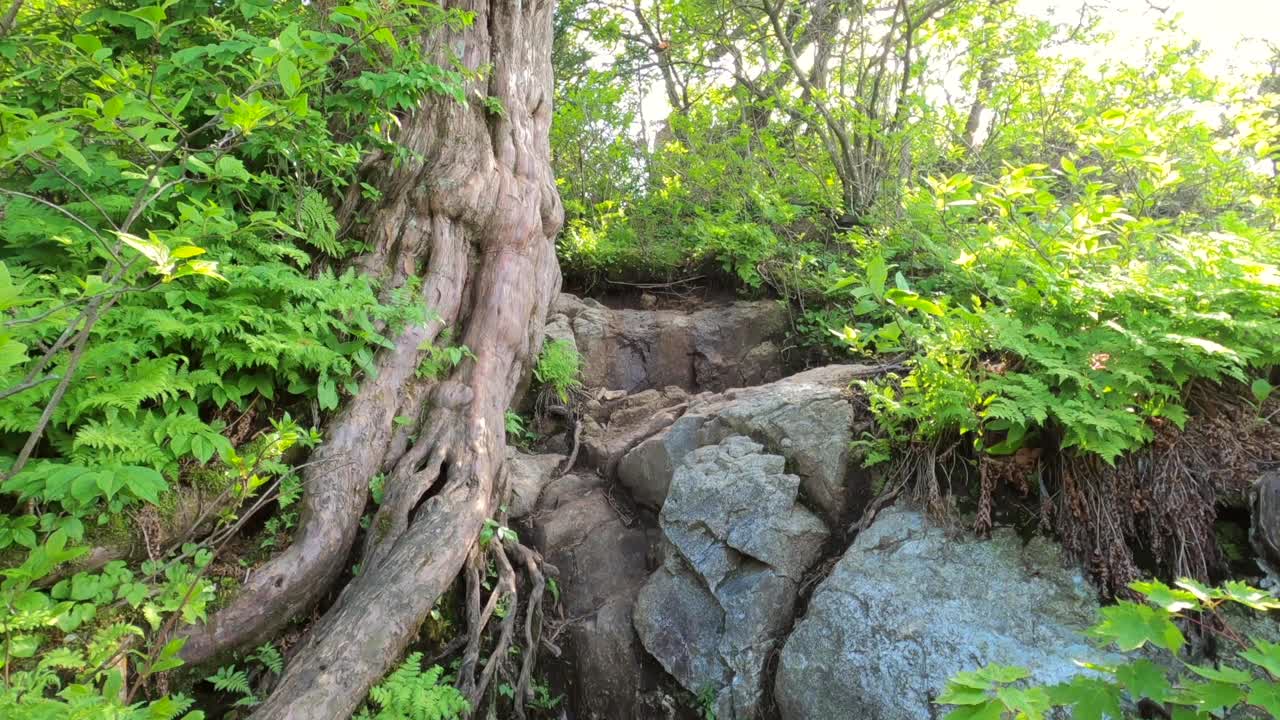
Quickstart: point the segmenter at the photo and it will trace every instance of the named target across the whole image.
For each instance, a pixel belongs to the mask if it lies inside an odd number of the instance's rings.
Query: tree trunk
[[[398,165],[382,160],[370,175],[384,195],[371,213],[370,240],[375,249],[360,265],[396,283],[425,269],[421,299],[434,314],[432,322],[409,328],[379,360],[379,374],[367,382],[328,428],[318,464],[307,469],[301,529],[292,547],[253,576],[236,602],[216,615],[207,626],[192,630],[183,656],[194,661],[261,639],[316,603],[344,568],[354,541],[370,478],[382,468],[390,469],[383,502],[371,523],[358,574],[306,636],[271,696],[255,711],[254,718],[347,718],[401,655],[440,594],[452,584],[497,502],[498,473],[505,455],[504,414],[540,348],[546,313],[561,283],[553,242],[564,218],[550,164],[552,0],[453,0],[442,5],[474,12],[474,22],[464,30],[441,30],[421,42],[425,58],[446,68],[458,62],[478,75],[468,83],[466,105],[432,94],[405,120],[398,141],[418,158]],[[444,327],[473,354],[443,379],[416,379],[420,346],[437,341]],[[391,441],[395,416],[421,417],[413,445]],[[501,102],[501,112],[486,107],[486,97]],[[404,406],[424,397],[425,407]]]

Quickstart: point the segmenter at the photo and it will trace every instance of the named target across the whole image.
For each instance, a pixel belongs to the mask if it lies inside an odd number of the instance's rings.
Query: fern
[[[284,664],[283,657],[280,652],[272,644],[268,643],[260,646],[248,657],[260,663],[271,672],[277,675],[282,673]]]
[[[354,716],[359,720],[446,720],[463,716],[470,711],[470,705],[458,690],[447,684],[441,684],[443,669],[436,665],[424,670],[421,666],[422,652],[411,653],[391,674],[369,692],[369,708],[363,709]]]
[[[233,666],[224,666],[219,668],[215,674],[204,679],[209,682],[219,691],[235,694],[239,696],[233,706],[249,706],[256,705],[258,701],[251,688],[247,674],[243,669],[238,669]]]
[[[561,401],[567,404],[571,392],[580,387],[581,359],[574,344],[567,340],[554,340],[544,346],[533,372],[536,380],[544,386],[552,390]]]
[[[327,200],[312,188],[304,189],[289,213],[296,224],[297,229],[306,242],[327,255],[337,258],[345,257],[346,253],[345,249],[337,239],[339,225]]]

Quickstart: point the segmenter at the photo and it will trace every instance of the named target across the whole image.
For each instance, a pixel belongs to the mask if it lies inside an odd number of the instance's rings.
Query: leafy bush
[[[370,708],[359,711],[355,716],[359,720],[447,720],[462,716],[470,711],[469,703],[458,690],[446,683],[441,683],[443,669],[436,665],[424,670],[421,665],[423,654],[416,652],[406,657],[405,661],[400,665],[369,693]]]
[[[1280,600],[1262,591],[1232,581],[1219,589],[1207,587],[1191,579],[1182,579],[1172,588],[1160,582],[1138,582],[1131,587],[1145,602],[1124,601],[1102,609],[1102,621],[1088,633],[1104,646],[1111,646],[1134,659],[1118,664],[1077,661],[1091,673],[1079,675],[1070,682],[1044,688],[1027,683],[1029,673],[1023,668],[995,665],[955,675],[935,702],[956,707],[945,716],[950,720],[1037,720],[1052,716],[1053,709],[1069,709],[1072,717],[1118,720],[1139,715],[1138,703],[1153,703],[1159,710],[1145,710],[1176,720],[1217,717],[1257,716],[1280,717],[1280,645],[1260,638],[1246,638],[1232,621],[1239,614],[1226,612],[1228,605],[1239,606],[1248,611],[1269,612],[1280,608]],[[1181,656],[1189,645],[1178,623],[1190,623],[1216,638],[1221,649],[1213,665],[1189,662]]]
[[[892,435],[929,440],[948,432],[969,435],[986,453],[1010,454],[1050,431],[1061,446],[1100,456],[1109,461],[1150,441],[1160,422],[1182,427],[1187,422],[1186,387],[1194,381],[1248,385],[1280,360],[1280,240],[1273,229],[1278,205],[1257,195],[1264,180],[1250,170],[1257,158],[1247,139],[1256,131],[1247,126],[1228,137],[1214,136],[1183,111],[1173,120],[1163,111],[1112,108],[1072,127],[1076,147],[1051,167],[1043,162],[1009,167],[990,179],[961,173],[931,180],[908,194],[905,220],[889,247],[863,258],[863,271],[833,285],[832,293],[856,303],[857,322],[837,332],[856,351],[911,351],[910,372],[899,384],[882,383],[872,386],[873,408]],[[1191,193],[1187,185],[1208,178],[1237,187],[1237,197]],[[1170,144],[1179,148],[1176,158],[1163,153]],[[1229,110],[1247,115],[1247,104]]]
[[[272,499],[284,510],[301,495],[301,484],[282,460],[289,447],[319,441],[290,418],[288,410],[335,410],[343,392],[354,392],[389,332],[423,315],[413,284],[389,288],[336,264],[365,248],[350,232],[364,220],[333,210],[354,183],[360,160],[376,150],[403,159],[407,152],[390,141],[399,113],[430,92],[457,97],[462,76],[422,60],[415,38],[432,27],[469,23],[468,14],[424,3],[355,1],[337,6],[251,0],[132,3],[10,3],[19,13],[0,33],[0,469],[10,514],[0,514],[0,545],[8,558],[0,586],[0,639],[3,643],[0,717],[202,717],[180,694],[142,703],[138,696],[156,675],[179,667],[180,641],[164,643],[174,624],[200,622],[216,595],[208,575],[217,548],[241,528],[241,505],[256,510]],[[207,516],[196,537],[144,536],[150,560],[75,571],[64,565],[85,556],[91,545],[120,545],[119,535],[167,526],[186,494],[199,488]],[[222,688],[250,697],[247,679],[230,670],[215,677]]]

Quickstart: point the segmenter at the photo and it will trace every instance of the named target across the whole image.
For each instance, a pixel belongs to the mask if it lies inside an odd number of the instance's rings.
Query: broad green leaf
[[[1275,389],[1273,385],[1264,378],[1259,378],[1254,380],[1250,387],[1253,396],[1256,402],[1260,405],[1268,399]]]
[[[1247,702],[1252,705],[1262,707],[1274,718],[1280,717],[1280,685],[1273,680],[1258,680],[1251,685],[1247,697]]]
[[[1215,668],[1191,664],[1185,666],[1194,673],[1206,679],[1238,685],[1248,683],[1252,677],[1250,673],[1240,669],[1224,666]]]
[[[1264,669],[1274,678],[1280,679],[1280,644],[1272,643],[1265,640],[1252,638],[1253,646],[1238,653],[1240,657]]]
[[[1095,636],[1114,643],[1123,651],[1132,651],[1150,643],[1175,653],[1180,650],[1185,641],[1181,632],[1164,611],[1128,602],[1124,602],[1101,609],[1103,621],[1089,632]]]
[[[999,700],[993,699],[984,704],[969,706],[960,706],[950,712],[945,716],[945,720],[1002,720],[1004,713],[1004,705]]]
[[[885,289],[888,276],[888,267],[883,257],[879,255],[875,255],[868,260],[866,265],[867,283],[875,298],[883,298],[885,293]]]
[[[224,155],[217,160],[215,167],[217,173],[221,178],[228,179],[250,181],[251,177],[244,165],[238,158],[230,155]]]
[[[1224,682],[1192,683],[1184,686],[1179,691],[1173,701],[1178,703],[1191,705],[1210,712],[1217,713],[1234,706],[1245,697],[1245,691],[1240,685]]]
[[[1040,720],[1051,708],[1050,700],[1047,692],[1043,688],[1034,687],[1023,689],[1011,687],[1001,687],[996,692],[997,697],[1008,709],[1017,713],[1018,718],[1024,717],[1028,720]]]
[[[287,96],[292,97],[296,95],[301,88],[302,80],[298,69],[294,61],[288,58],[282,58],[277,64],[277,72],[281,86]]]
[[[1159,581],[1150,581],[1146,582],[1135,582],[1130,585],[1131,588],[1145,596],[1148,602],[1171,613],[1177,613],[1189,610],[1195,610],[1200,608],[1200,604],[1196,595],[1186,590],[1173,589]]]
[[[1075,676],[1070,683],[1057,685],[1048,689],[1049,697],[1052,705],[1070,707],[1073,720],[1124,720],[1124,715],[1121,702],[1122,698],[1122,690],[1117,685],[1098,678],[1082,676]]]
[[[9,636],[8,653],[15,658],[29,658],[34,656],[42,642],[40,636],[32,634],[18,634]]]
[[[1135,697],[1142,698],[1156,702],[1164,702],[1169,695],[1170,691],[1169,679],[1165,675],[1165,669],[1150,660],[1135,660],[1129,664],[1116,667],[1116,680]]]
[[[87,54],[92,55],[103,47],[101,40],[96,36],[84,34],[75,34],[72,38],[73,43],[81,50]]]
[[[134,496],[152,504],[158,504],[160,500],[160,495],[168,489],[168,485],[161,474],[157,471],[151,468],[139,466],[123,466],[116,471],[122,479],[124,484]]]
[[[986,690],[969,687],[959,684],[949,683],[942,693],[935,700],[936,704],[949,705],[975,705],[985,703],[991,699],[991,695]]]

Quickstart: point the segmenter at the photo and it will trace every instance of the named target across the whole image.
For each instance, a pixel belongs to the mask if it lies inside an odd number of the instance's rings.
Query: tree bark
[[[432,321],[407,329],[379,359],[379,369],[329,426],[319,460],[307,473],[300,530],[292,546],[253,577],[235,602],[202,627],[190,630],[184,657],[197,662],[229,648],[257,642],[318,602],[348,563],[371,476],[389,467],[384,500],[369,527],[359,573],[306,635],[272,695],[255,711],[254,718],[348,718],[372,687],[398,660],[440,594],[452,584],[497,502],[498,473],[505,455],[504,414],[540,348],[546,313],[561,283],[553,242],[564,218],[550,163],[549,132],[552,115],[551,49],[553,0],[453,0],[441,4],[474,13],[474,21],[462,30],[442,29],[421,40],[425,59],[445,67],[460,63],[477,74],[468,82],[466,104],[432,94],[403,124],[398,140],[416,159],[398,164],[382,159],[369,176],[384,194],[369,214],[372,251],[359,264],[395,285],[425,269],[421,299],[434,314]],[[473,354],[444,378],[416,379],[420,346],[438,341],[445,326]],[[392,442],[393,419],[399,414],[421,418],[415,443]],[[404,407],[409,398],[426,398],[426,407]],[[491,109],[486,97],[501,102],[501,112]]]

